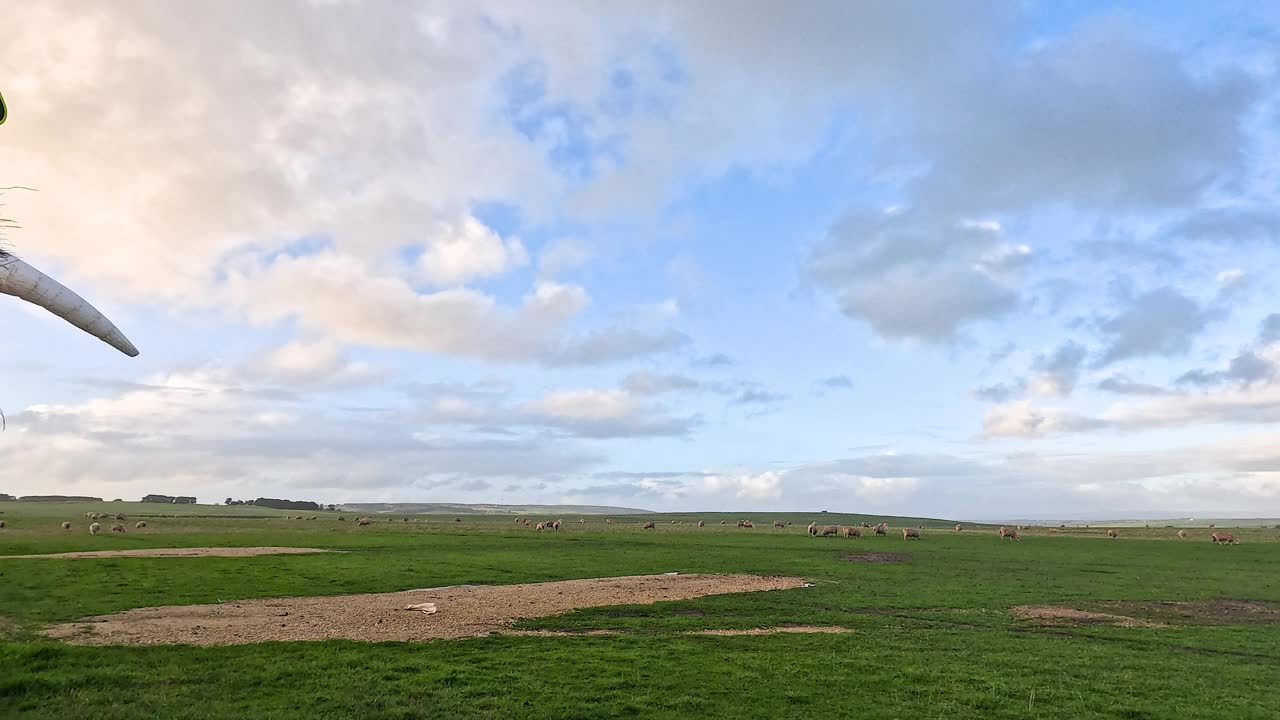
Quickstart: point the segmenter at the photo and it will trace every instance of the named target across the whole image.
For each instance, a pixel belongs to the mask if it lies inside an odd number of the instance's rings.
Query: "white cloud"
[[[500,275],[528,263],[528,256],[519,238],[501,238],[496,232],[473,217],[468,216],[456,224],[439,223],[434,234],[428,241],[419,260],[420,271],[429,282],[440,285],[464,283],[472,279]]]
[[[549,242],[542,250],[539,256],[538,267],[540,274],[547,276],[554,276],[564,272],[578,268],[588,263],[594,256],[592,249],[585,241],[574,237],[563,237]]]

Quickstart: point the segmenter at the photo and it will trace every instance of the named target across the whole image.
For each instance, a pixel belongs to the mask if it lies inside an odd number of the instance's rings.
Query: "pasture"
[[[1280,675],[1280,529],[1234,529],[1242,544],[1218,547],[1200,527],[1181,540],[1168,528],[1123,528],[1113,541],[1099,527],[1025,530],[1022,542],[1000,541],[992,527],[968,526],[957,534],[949,521],[827,514],[693,514],[602,517],[563,516],[562,531],[537,533],[505,516],[393,516],[358,528],[351,513],[311,513],[317,520],[284,519],[298,513],[204,506],[126,506],[127,533],[89,535],[84,513],[105,506],[1,503],[0,555],[161,548],[285,546],[335,552],[261,556],[0,559],[0,718],[97,718],[745,717],[1092,718],[1276,718]],[[138,608],[172,605],[228,605],[255,598],[353,595],[461,585],[501,585],[677,572],[802,578],[807,586],[652,603],[618,602],[521,620],[490,634],[426,642],[276,641],[211,646],[74,644],[45,637],[46,626]],[[852,525],[884,519],[888,537],[809,538],[806,523]],[[925,525],[920,541],[904,541],[899,529]],[[449,614],[446,604],[437,615],[413,615],[409,622],[431,623]],[[754,635],[708,635],[705,631],[769,629]],[[740,517],[754,520],[754,530],[734,527]],[[809,626],[830,632],[774,632]]]

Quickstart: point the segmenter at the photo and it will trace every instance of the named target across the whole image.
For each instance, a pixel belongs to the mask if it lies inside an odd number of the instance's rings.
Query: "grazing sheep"
[[[670,522],[671,525],[676,525],[678,521],[672,520]]]
[[[0,520],[0,529],[4,529],[7,525],[5,520]]]
[[[1107,532],[1107,536],[1113,539],[1118,537],[1118,533],[1113,529],[1109,529]]]
[[[126,520],[126,516],[121,513],[117,513],[114,515],[114,519],[118,521],[122,521]]]
[[[776,529],[781,529],[785,528],[784,522],[776,520],[772,522],[772,527]]]
[[[865,521],[860,524],[861,529],[862,528],[867,529],[871,529],[871,526]]]
[[[1219,544],[1239,544],[1238,540],[1232,533],[1216,532],[1211,535],[1212,542]]]
[[[654,529],[657,527],[653,521],[649,521],[642,524],[642,529]]]
[[[89,531],[91,535],[95,535],[99,533],[101,529],[101,525],[96,522],[89,525]]]
[[[742,527],[744,528],[751,529],[755,528],[753,522],[749,520],[744,520]]]
[[[531,520],[527,518],[523,520],[523,525],[526,527],[531,527],[533,524]]]
[[[340,516],[336,519],[338,519],[338,521],[344,521],[345,523],[345,518],[344,516]]]
[[[723,520],[718,524],[723,525],[727,525],[727,521]]]
[[[363,517],[357,520],[357,526],[368,526],[372,524],[371,519],[367,517]]]
[[[1180,529],[1177,533],[1177,536],[1182,539],[1186,539],[1187,535],[1185,530]]]
[[[522,522],[522,518],[518,517],[516,517],[514,521],[514,523],[518,525],[523,523]]]
[[[955,526],[955,530],[956,532],[960,532],[964,529],[963,528],[961,524],[956,524]]]
[[[920,530],[917,528],[903,528],[902,531],[904,540],[913,539],[919,540],[921,536]]]
[[[586,524],[586,520],[580,518],[578,522],[579,522],[580,525],[584,525]]]
[[[704,521],[698,521],[697,523],[697,527],[699,528],[703,528],[705,524]]]
[[[1011,529],[1001,526],[998,531],[998,534],[1001,539],[1006,539],[1020,541],[1021,539],[1020,533],[1015,529]]]
[[[811,536],[816,537],[818,533],[818,528],[815,522],[811,522],[807,527],[806,532]]]
[[[407,517],[403,517],[402,520],[402,522],[408,522],[411,520]]]
[[[605,522],[607,523],[605,524],[615,524],[614,521],[615,520],[609,519],[607,518]]]
[[[135,529],[139,529],[146,528],[148,524],[144,521],[138,521],[135,525]]]
[[[65,521],[61,523],[61,528],[65,530],[69,530],[72,529],[72,525],[69,521]]]
[[[843,527],[843,536],[846,538],[861,538],[862,534],[859,528],[850,526],[850,527]]]
[[[887,532],[888,528],[887,523],[882,522],[874,528],[874,534],[878,536],[887,536]]]
[[[121,523],[113,523],[111,528],[112,532],[125,533],[126,531],[124,525]]]
[[[832,536],[836,536],[839,534],[839,530],[838,526],[832,525],[827,525],[822,528],[821,533],[822,537]]]
[[[561,527],[561,520],[558,519],[550,524],[551,528],[558,532]]]
[[[462,521],[463,520],[459,517],[455,517],[454,520],[455,523],[461,523]]]
[[[546,527],[546,522],[539,522],[534,529],[538,532],[543,532]]]

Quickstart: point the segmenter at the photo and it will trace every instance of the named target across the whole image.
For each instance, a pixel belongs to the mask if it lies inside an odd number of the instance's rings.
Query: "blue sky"
[[[333,501],[576,502],[662,509],[837,510],[976,518],[1280,514],[1280,305],[1277,294],[1276,13],[1247,4],[963,3],[813,3],[405,3],[225,3],[195,9],[166,3],[50,4],[15,11],[0,74],[12,117],[0,131],[0,184],[36,187],[5,192],[3,214],[22,225],[4,237],[11,250],[93,300],[143,352],[132,360],[17,299],[0,303],[0,403],[8,417],[0,491],[21,494],[283,496]]]

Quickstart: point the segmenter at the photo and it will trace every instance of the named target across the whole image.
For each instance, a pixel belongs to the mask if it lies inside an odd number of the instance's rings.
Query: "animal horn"
[[[135,357],[140,353],[117,327],[100,312],[76,293],[13,255],[0,252],[0,293],[9,294],[43,308],[63,319],[80,329],[100,339],[130,357]]]

